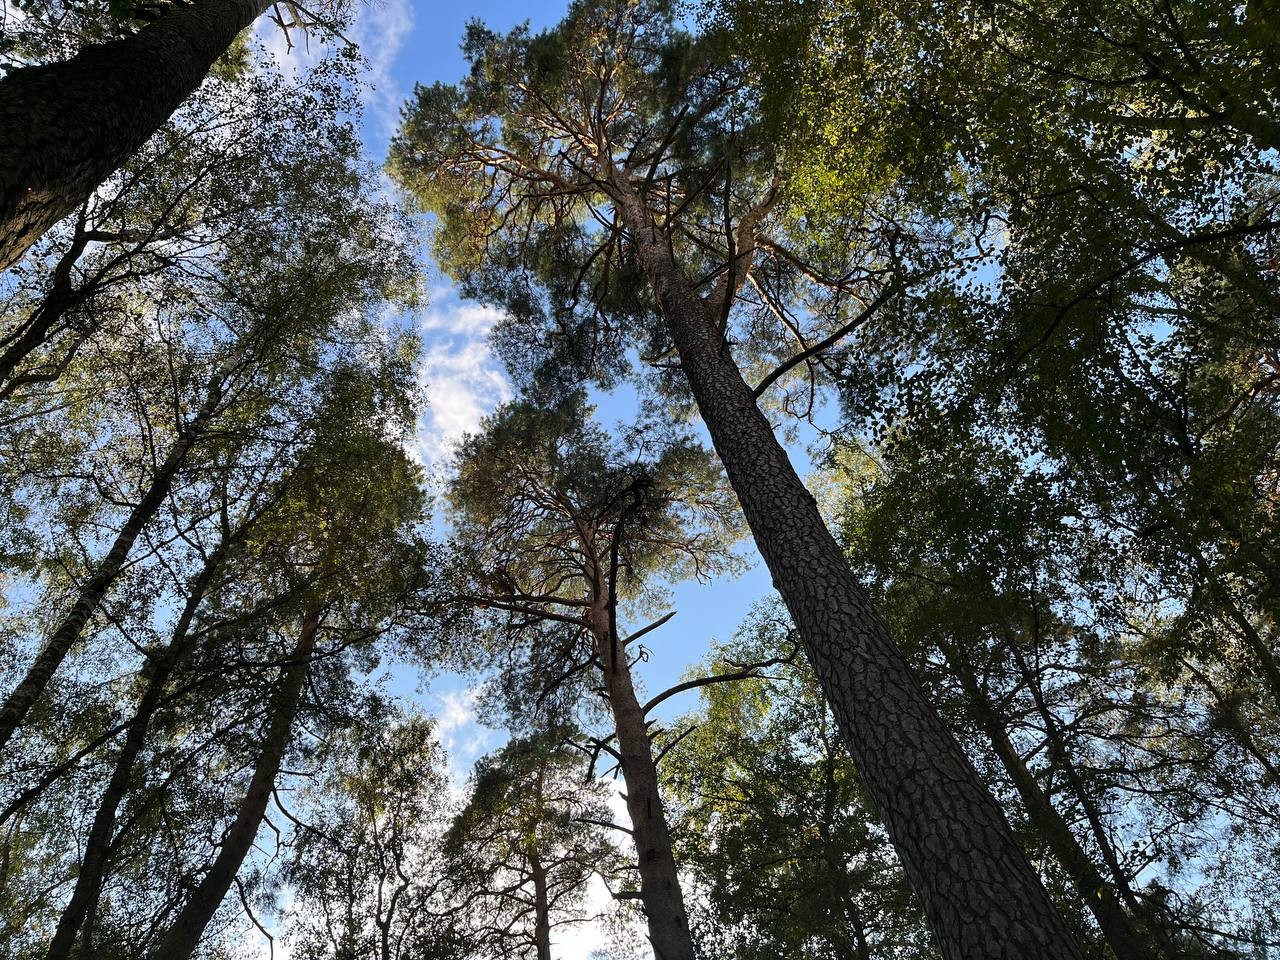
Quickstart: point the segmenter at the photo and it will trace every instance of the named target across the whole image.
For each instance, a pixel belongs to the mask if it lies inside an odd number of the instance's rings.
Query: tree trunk
[[[132,779],[135,763],[145,743],[151,720],[158,708],[171,673],[187,649],[188,630],[216,570],[221,554],[220,549],[213,554],[193,583],[168,645],[146,664],[142,672],[145,688],[98,808],[88,837],[72,896],[59,921],[47,955],[48,960],[64,960],[69,957],[76,938],[89,913],[98,901],[114,833],[117,812]]]
[[[1117,897],[1114,888],[1104,880],[1096,865],[1079,843],[1069,825],[1046,796],[1008,736],[1004,720],[997,714],[965,663],[947,649],[946,654],[949,670],[958,679],[980,725],[1021,799],[1031,821],[1070,878],[1081,898],[1096,920],[1103,935],[1118,960],[1154,960],[1158,955],[1144,937]]]
[[[845,860],[846,852],[838,848],[832,835],[832,828],[835,818],[837,797],[836,756],[823,721],[823,740],[826,747],[824,762],[824,792],[821,819],[818,824],[820,851],[826,870],[832,898],[832,928],[838,939],[828,941],[840,956],[849,960],[871,960],[870,946],[866,938],[866,925],[853,896]]]
[[[607,606],[597,597],[591,613],[591,629],[615,725],[641,884],[640,893],[646,916],[649,936],[656,960],[693,960],[694,953],[688,920],[659,788],[657,770],[643,710],[636,696],[625,649],[614,641]]]
[[[268,6],[263,0],[197,0],[189,4],[174,4],[152,23],[126,38],[87,46],[66,61],[16,69],[0,81],[0,271],[11,265],[54,224],[69,214],[149,139],[196,88],[239,33]]]
[[[290,662],[285,669],[271,703],[268,721],[261,748],[249,785],[234,819],[222,841],[220,850],[206,874],[190,896],[152,956],[166,960],[187,960],[194,952],[208,924],[229,890],[252,845],[263,820],[288,745],[314,650],[321,617],[318,609],[309,614],[303,622]]]
[[[1017,646],[1009,645],[1010,653],[1034,702],[1044,727],[1049,758],[1055,767],[1063,774],[1083,813],[1103,862],[1112,877],[1112,889],[1118,892],[1133,917],[1146,921],[1146,937],[1157,939],[1164,948],[1163,953],[1152,944],[1147,956],[1176,956],[1179,952],[1170,939],[1164,926],[1145,907],[1133,889],[1128,875],[1117,857],[1116,850],[1107,834],[1101,813],[1092,798],[1064,742],[1058,722],[1045,699],[1040,681]]]
[[[169,494],[174,478],[222,397],[220,385],[211,388],[201,409],[176,440],[167,457],[153,476],[149,487],[140,501],[135,505],[108,552],[89,579],[80,587],[71,610],[55,629],[25,675],[0,708],[0,751],[7,744],[80,636],[90,617],[120,574],[136,539],[144,527],[154,517]]]
[[[796,623],[804,646],[853,756],[947,960],[1078,960],[1082,955],[1001,812],[940,717],[852,573],[843,554],[742,377],[717,322],[718,310],[698,295],[632,184],[616,175],[612,189],[640,265],[656,297],[699,410],[775,584]]]
[[[534,888],[535,927],[534,936],[537,960],[551,960],[549,901],[546,870],[535,846],[531,846],[528,852],[530,867]]]

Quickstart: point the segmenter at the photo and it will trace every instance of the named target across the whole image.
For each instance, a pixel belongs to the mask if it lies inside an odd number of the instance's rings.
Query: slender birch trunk
[[[947,960],[1080,960],[1082,954],[993,798],[935,709],[859,583],[737,367],[718,322],[723,305],[714,307],[696,291],[632,183],[615,173],[610,186],[640,266],[653,291],[700,412],[775,584],[799,629],[801,639],[848,746]]]
[[[187,650],[190,625],[216,571],[223,552],[220,547],[210,558],[191,586],[187,600],[180,614],[168,645],[146,664],[142,672],[145,687],[93,821],[72,895],[59,921],[47,955],[48,960],[66,960],[70,955],[78,933],[98,901],[114,836],[117,813],[132,779],[136,761],[146,741],[151,721],[160,705],[170,675]]]
[[[186,960],[192,956],[208,924],[228,892],[253,843],[262,822],[288,746],[316,642],[321,616],[319,609],[311,612],[303,622],[289,663],[284,671],[272,700],[260,751],[248,788],[239,806],[236,817],[225,834],[218,854],[152,955],[159,960]]]
[[[866,937],[866,924],[853,896],[845,860],[846,853],[835,842],[831,833],[836,811],[836,757],[828,745],[824,766],[824,783],[823,814],[818,826],[821,853],[831,887],[831,892],[839,907],[832,910],[833,927],[839,929],[842,923],[849,930],[837,941],[830,941],[844,960],[872,960],[869,944]]]
[[[1084,783],[1061,735],[1060,726],[1044,697],[1039,679],[1016,646],[1011,646],[1011,658],[1017,665],[1025,686],[1031,694],[1038,713],[1044,726],[1049,757],[1063,774],[1082,811],[1103,862],[1112,878],[1111,887],[1128,908],[1128,917],[1141,921],[1147,919],[1143,932],[1134,931],[1132,940],[1126,941],[1126,946],[1139,951],[1135,956],[1152,957],[1177,956],[1179,952],[1160,923],[1154,921],[1133,889],[1131,881],[1119,860],[1104,825],[1102,815]]]
[[[47,230],[78,207],[158,130],[204,79],[212,65],[269,4],[263,0],[198,0],[170,6],[153,23],[122,39],[87,46],[68,60],[16,69],[0,80],[0,271],[14,264]]]
[[[83,631],[88,621],[123,570],[133,545],[143,529],[156,515],[171,491],[174,480],[191,448],[199,439],[222,399],[221,385],[216,385],[208,391],[204,404],[190,423],[186,425],[161,465],[153,475],[149,487],[139,502],[134,506],[112,545],[91,576],[80,586],[71,609],[53,631],[23,678],[9,695],[0,709],[0,751],[5,746],[22,723]]]

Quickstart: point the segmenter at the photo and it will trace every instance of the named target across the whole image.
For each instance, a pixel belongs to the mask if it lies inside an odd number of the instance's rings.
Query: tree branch
[[[621,642],[624,647],[648,633],[664,625],[676,615],[677,611],[673,610],[624,638]]]
[[[753,391],[753,397],[757,399],[779,379],[795,367],[828,349],[870,318],[897,289],[896,285],[891,285],[878,296],[856,317],[838,329],[827,337],[788,359],[763,378]]]
[[[718,683],[736,681],[760,676],[759,671],[776,665],[793,663],[796,653],[794,646],[792,650],[786,657],[777,657],[749,665],[730,673],[702,677],[680,683],[671,687],[649,700],[642,708],[642,712],[645,716],[657,705],[682,692]]]

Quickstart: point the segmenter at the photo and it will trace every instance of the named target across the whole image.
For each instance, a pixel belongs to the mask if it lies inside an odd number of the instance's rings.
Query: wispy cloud
[[[494,326],[503,316],[499,310],[490,306],[464,303],[449,309],[431,309],[419,317],[419,326],[422,331],[441,331],[454,335],[461,335],[476,339],[486,338]],[[452,297],[452,288],[437,286],[431,290],[432,303]]]
[[[476,722],[475,704],[479,694],[479,687],[471,687],[448,691],[439,696],[440,706],[437,716],[437,729],[442,739],[450,737],[456,732],[465,728]]]
[[[473,684],[433,695],[437,737],[446,752],[447,772],[456,798],[464,796],[466,784],[476,760],[496,743],[497,732],[480,723],[476,711],[476,704],[483,691],[483,684]]]
[[[373,130],[367,131],[389,141],[399,126],[401,105],[406,97],[406,92],[399,89],[392,77],[392,67],[414,27],[414,13],[410,0],[379,0],[359,5],[352,36],[368,62],[368,79],[372,95],[365,100]],[[375,149],[381,154],[383,144],[376,144]]]
[[[511,386],[489,347],[488,334],[502,314],[493,308],[457,303],[456,298],[450,306],[433,308],[418,318],[418,327],[424,337],[425,345],[419,380],[426,390],[428,409],[420,428],[416,452],[424,463],[433,466],[443,464],[464,434],[475,430],[484,416],[512,396]]]
[[[392,68],[414,28],[414,12],[410,0],[377,0],[356,4],[353,20],[345,35],[358,46],[366,62],[364,77],[366,92],[362,99],[366,109],[364,132],[372,156],[381,156],[399,124],[399,109],[407,94],[394,81]],[[329,41],[321,36],[308,36],[296,30],[288,34],[265,15],[255,24],[255,36],[287,76],[295,77],[314,66],[321,58]]]

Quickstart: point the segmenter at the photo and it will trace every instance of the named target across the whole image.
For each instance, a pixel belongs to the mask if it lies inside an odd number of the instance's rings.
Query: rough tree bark
[[[144,692],[139,701],[109,781],[101,799],[87,840],[72,895],[59,921],[47,955],[48,960],[63,960],[70,956],[78,933],[98,901],[113,839],[118,810],[132,779],[136,761],[145,743],[152,719],[161,702],[169,677],[188,647],[188,632],[194,616],[217,569],[223,552],[220,548],[214,552],[193,582],[168,644],[145,664],[143,670]]]
[[[234,819],[222,840],[219,852],[203,878],[193,891],[153,954],[159,960],[185,960],[192,956],[208,924],[229,890],[252,845],[261,824],[291,737],[293,724],[300,704],[321,620],[321,612],[316,608],[304,619],[290,659],[270,704],[267,725],[251,779]]]
[[[641,885],[640,895],[656,960],[693,960],[694,954],[688,919],[659,788],[658,776],[644,711],[635,692],[625,647],[615,638],[603,576],[597,570],[592,591],[589,625],[614,720]]]
[[[69,60],[17,69],[0,81],[0,271],[9,267],[54,224],[69,214],[149,139],[196,88],[239,33],[270,5],[262,0],[197,0],[189,4],[173,4],[151,24],[123,39],[87,46]]]
[[[185,426],[166,458],[152,477],[149,487],[139,502],[134,506],[112,545],[94,572],[80,587],[71,609],[54,630],[23,678],[0,707],[0,751],[24,721],[28,713],[82,633],[89,619],[123,570],[134,543],[144,527],[153,519],[168,496],[175,478],[191,448],[201,436],[205,426],[216,410],[222,398],[221,386],[210,389],[201,408],[192,421]]]
[[[789,611],[847,743],[947,960],[1080,960],[1082,954],[997,805],[937,712],[872,606],[735,363],[718,321],[724,306],[704,299],[674,259],[673,250],[626,174],[613,173],[609,185],[640,266],[655,295],[701,415],[740,502],[758,548]]]

